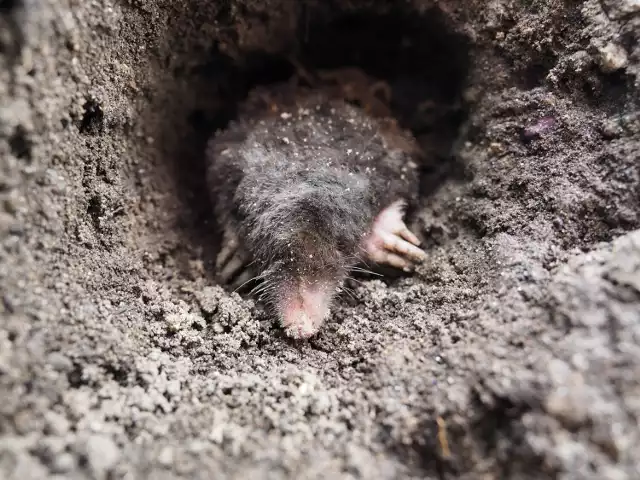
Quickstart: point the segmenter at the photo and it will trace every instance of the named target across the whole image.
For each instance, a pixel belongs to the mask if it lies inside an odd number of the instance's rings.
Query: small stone
[[[15,313],[16,309],[15,305],[12,299],[7,295],[3,295],[0,302],[0,312],[12,314]]]
[[[165,320],[167,327],[167,331],[170,333],[176,333],[182,330],[184,326],[181,318],[179,314],[172,313],[166,316]]]
[[[549,376],[553,383],[557,385],[563,385],[567,383],[572,373],[570,366],[565,362],[559,359],[553,359],[547,366]]]
[[[171,466],[174,460],[174,452],[173,448],[169,446],[165,446],[160,452],[157,459],[160,464],[166,467]]]
[[[617,466],[609,465],[604,465],[599,472],[603,480],[627,480],[630,478],[624,471],[624,470]]]
[[[199,304],[202,311],[206,314],[211,315],[217,312],[220,301],[225,295],[225,291],[220,287],[216,286],[217,287],[208,287],[204,288],[201,292],[196,292],[196,298]]]
[[[640,13],[640,0],[623,0],[619,2],[620,9],[623,13],[628,15],[632,14],[636,14]]]
[[[623,48],[613,43],[608,43],[608,44],[598,49],[598,62],[602,71],[606,73],[611,73],[626,67],[628,64],[628,59],[627,54]]]
[[[95,472],[100,473],[112,470],[117,464],[120,458],[120,451],[118,447],[111,438],[101,435],[92,435],[88,440],[84,446],[84,451],[88,464]]]
[[[70,427],[70,422],[63,416],[54,411],[50,411],[45,414],[45,417],[48,431],[53,434],[61,436],[65,434],[69,431]]]
[[[179,380],[175,380],[167,382],[166,388],[166,392],[169,396],[174,397],[178,396],[180,394],[181,388],[181,384]]]
[[[601,130],[602,134],[605,139],[611,139],[618,138],[624,134],[624,130],[622,126],[618,117],[606,119],[601,123]]]
[[[187,447],[190,452],[198,454],[207,450],[208,444],[207,446],[207,442],[200,440],[194,440],[189,443]]]
[[[59,352],[54,352],[49,355],[47,360],[49,365],[55,370],[61,372],[70,372],[73,368],[73,363],[68,357],[63,354]]]
[[[8,197],[10,198],[6,198],[2,204],[4,211],[13,216],[17,213],[19,208],[15,199]]]
[[[608,17],[611,19],[619,20],[640,13],[640,0],[604,0],[602,2]]]
[[[488,148],[488,152],[493,155],[499,155],[503,153],[504,153],[504,148],[502,144],[498,142],[491,142]]]
[[[212,442],[219,445],[223,443],[224,437],[224,424],[216,424],[218,425],[214,425],[214,426],[209,434],[208,439]]]
[[[0,232],[4,234],[7,232],[10,233],[13,228],[14,228],[15,222],[13,215],[0,211]]]
[[[16,224],[12,224],[9,228],[8,233],[13,236],[17,237],[21,237],[25,234],[25,230],[24,226]]]
[[[224,333],[224,327],[223,325],[219,323],[214,323],[216,324],[213,324],[212,328],[215,334],[220,334]]]
[[[587,411],[581,397],[577,393],[565,387],[560,387],[551,393],[545,400],[545,409],[548,413],[556,418],[568,428],[578,428],[586,422],[588,415]]]
[[[53,473],[57,473],[62,474],[70,471],[75,468],[76,463],[74,457],[69,453],[64,452],[58,455],[52,460],[51,465],[51,469]]]

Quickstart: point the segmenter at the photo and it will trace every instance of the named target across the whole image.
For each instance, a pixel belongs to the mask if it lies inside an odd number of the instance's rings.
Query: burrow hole
[[[467,115],[462,100],[469,69],[469,40],[464,36],[454,31],[449,19],[436,7],[421,14],[399,5],[383,13],[373,11],[341,12],[334,8],[303,9],[298,25],[297,44],[290,49],[296,52],[296,62],[311,72],[357,69],[372,80],[384,82],[391,89],[390,111],[402,126],[412,131],[425,151],[428,162],[424,166],[423,194],[427,194],[449,174],[457,173],[452,158],[460,127]],[[222,109],[208,114],[199,109],[191,112],[189,119],[191,126],[210,135],[213,130],[224,128],[235,116],[237,104],[245,98],[250,90],[258,86],[288,81],[298,72],[289,55],[276,55],[256,51],[245,54],[241,68],[237,68],[232,60],[218,54],[213,57],[210,64],[202,66],[202,73],[213,73],[228,68],[225,97],[230,99]]]
[[[207,141],[216,130],[223,129],[237,116],[237,108],[252,89],[300,78],[298,66],[302,65],[307,72],[314,73],[357,68],[373,81],[386,83],[391,91],[389,109],[401,126],[412,131],[426,153],[422,173],[422,197],[426,198],[449,178],[465,172],[453,155],[461,127],[467,115],[462,100],[469,69],[470,40],[456,31],[451,20],[436,7],[419,14],[408,5],[385,6],[384,12],[371,8],[347,11],[335,3],[319,3],[312,6],[306,3],[300,10],[294,38],[277,53],[262,51],[246,51],[232,57],[222,54],[215,38],[208,47],[209,53],[195,64],[167,55],[160,67],[171,73],[179,85],[190,84],[189,90],[179,90],[185,96],[180,99],[169,93],[162,100],[164,114],[157,135],[172,168],[185,213],[179,224],[189,242],[200,242],[207,264],[213,264],[213,254],[220,245],[219,227],[212,220],[211,201],[206,183],[204,150]],[[184,40],[189,32],[176,26],[176,42],[171,48],[185,52],[187,59],[193,49],[193,41]],[[87,128],[100,126],[100,112],[91,105],[85,105],[88,114],[84,120]],[[177,117],[184,118],[184,124],[178,125]],[[155,121],[152,111],[149,121]]]

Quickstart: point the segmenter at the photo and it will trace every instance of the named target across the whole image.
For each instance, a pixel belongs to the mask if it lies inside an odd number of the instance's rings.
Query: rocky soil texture
[[[640,477],[640,17],[638,0],[409,0],[404,2],[284,0],[5,0],[0,3],[0,473],[1,479],[236,478],[632,479]],[[390,85],[394,115],[416,135],[425,150],[423,201],[415,222],[430,256],[412,277],[362,280],[340,304],[320,335],[309,342],[292,343],[252,300],[216,286],[212,262],[219,244],[204,183],[203,143],[214,130],[224,127],[250,88],[291,78],[297,61],[313,71],[353,68]]]

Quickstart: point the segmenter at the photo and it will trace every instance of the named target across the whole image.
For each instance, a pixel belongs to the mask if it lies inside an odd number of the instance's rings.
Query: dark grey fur
[[[418,189],[417,167],[412,149],[403,147],[415,145],[398,131],[392,132],[357,108],[340,101],[323,98],[321,94],[298,96],[289,107],[280,105],[277,112],[252,107],[258,97],[253,97],[238,120],[210,141],[207,154],[209,183],[217,219],[229,239],[236,237],[248,261],[252,261],[267,285],[280,285],[300,277],[342,279],[360,258],[359,244],[379,212],[397,199],[405,199],[409,204],[416,200]]]

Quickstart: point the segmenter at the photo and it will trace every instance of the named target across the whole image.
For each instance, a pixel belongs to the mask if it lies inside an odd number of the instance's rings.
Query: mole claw
[[[216,268],[222,268],[236,253],[238,249],[238,243],[235,237],[231,237],[225,234],[223,238],[222,246],[217,256],[216,261]]]
[[[227,283],[243,269],[245,263],[242,258],[236,255],[231,258],[230,260],[219,273],[219,276],[222,282]]]
[[[364,243],[364,247],[369,259],[379,264],[385,264],[409,272],[413,271],[413,263],[418,263],[426,259],[426,253],[419,246],[421,241],[408,228],[403,220],[404,201],[396,201],[380,213],[374,222],[372,231]]]
[[[386,249],[394,252],[415,261],[421,261],[426,257],[425,253],[419,248],[398,236],[393,234],[383,234],[383,247]]]
[[[386,264],[402,270],[409,273],[413,271],[412,265],[403,257],[400,256],[393,253],[387,252],[384,261]]]
[[[221,271],[227,263],[236,255],[239,249],[239,243],[238,238],[234,230],[230,228],[224,230],[222,241],[222,245],[216,259],[216,268]]]
[[[235,250],[227,246],[221,249],[216,258],[215,265],[217,270],[223,269],[224,267],[233,256],[235,252]]]
[[[398,233],[401,237],[410,242],[416,246],[419,246],[421,242],[420,241],[406,226],[407,225],[403,225],[403,227]]]

